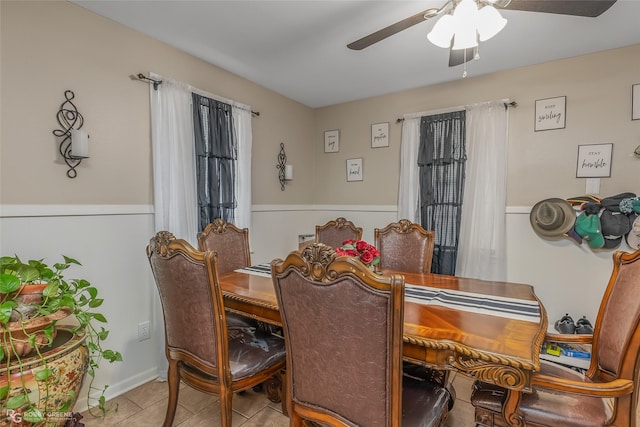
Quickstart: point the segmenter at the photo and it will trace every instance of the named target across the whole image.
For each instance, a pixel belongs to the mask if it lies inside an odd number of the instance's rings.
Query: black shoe
[[[591,324],[588,319],[584,316],[576,322],[575,333],[578,334],[593,334],[593,328]]]
[[[574,334],[576,329],[573,319],[567,314],[555,322],[555,329],[559,332],[563,334]]]

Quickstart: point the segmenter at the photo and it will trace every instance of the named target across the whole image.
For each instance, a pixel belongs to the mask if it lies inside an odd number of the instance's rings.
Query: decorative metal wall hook
[[[284,143],[280,143],[280,150],[278,156],[278,163],[276,167],[279,171],[279,181],[281,186],[281,190],[284,191],[285,189],[285,173],[286,163],[287,159],[284,147]]]
[[[56,117],[61,129],[57,129],[52,132],[55,136],[63,138],[59,146],[59,151],[69,168],[66,175],[70,178],[75,178],[77,175],[76,167],[81,163],[82,159],[88,157],[84,152],[80,155],[74,155],[72,151],[72,132],[81,129],[84,123],[83,117],[78,111],[72,100],[75,96],[74,92],[70,90],[66,90],[64,94],[66,99],[61,105]],[[89,137],[84,133],[76,135],[84,135],[84,139]]]

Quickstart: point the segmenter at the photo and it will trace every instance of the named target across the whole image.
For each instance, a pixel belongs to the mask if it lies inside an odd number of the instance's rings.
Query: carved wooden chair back
[[[293,252],[284,260],[273,260],[272,275],[281,314],[287,350],[287,404],[292,426],[302,426],[304,419],[334,426],[401,426],[403,416],[419,423],[406,425],[439,425],[444,422],[448,411],[448,394],[444,389],[423,381],[403,386],[402,363],[402,348],[404,297],[404,279],[402,275],[377,276],[359,261],[350,257],[337,257],[332,247],[314,242],[299,252]]]
[[[211,223],[207,224],[203,231],[199,233],[197,237],[200,250],[205,251],[213,251],[217,252],[218,270],[221,275],[228,272],[251,265],[248,230],[247,228],[241,229],[221,218],[217,218]]]
[[[347,220],[343,217],[339,217],[335,220],[332,220],[323,225],[316,225],[315,242],[318,243],[322,243],[335,248],[340,247],[345,240],[361,240],[363,231],[361,227],[356,227],[352,222]]]
[[[164,423],[164,427],[170,427],[174,420],[181,381],[198,390],[218,395],[223,427],[231,426],[232,414],[232,396],[234,392],[251,388],[280,373],[285,363],[284,344],[281,339],[271,336],[261,336],[249,329],[234,329],[232,334],[228,331],[221,290],[217,278],[216,253],[211,251],[203,252],[197,251],[188,242],[174,237],[170,232],[161,231],[152,238],[146,250],[162,305],[165,330],[165,352],[169,363],[168,374],[169,399]]]
[[[400,221],[392,223],[381,229],[374,229],[374,243],[380,253],[380,262],[377,268],[382,269],[386,268],[400,271],[420,273],[430,273],[435,243],[435,231],[425,230],[420,224],[414,223],[406,219],[401,219]]]
[[[640,391],[640,250],[633,253],[618,251],[613,254],[613,270],[602,300],[594,327],[593,335],[568,335],[548,334],[547,340],[563,343],[592,343],[590,369],[583,375],[552,363],[543,363],[541,372],[533,375],[534,390],[532,394],[524,394],[520,406],[520,411],[528,426],[636,426],[636,416]],[[503,396],[487,384],[475,383],[471,402],[476,408],[476,420],[484,421],[480,425],[505,425],[500,413]]]

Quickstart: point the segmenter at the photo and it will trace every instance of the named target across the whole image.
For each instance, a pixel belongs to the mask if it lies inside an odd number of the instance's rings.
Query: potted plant
[[[68,418],[85,374],[91,377],[88,394],[89,409],[92,415],[104,415],[107,409],[104,396],[105,386],[97,398],[91,398],[91,392],[97,390],[93,385],[95,370],[103,359],[111,362],[122,361],[120,352],[102,348],[102,343],[108,336],[108,330],[97,324],[108,322],[102,313],[96,311],[104,301],[98,297],[98,290],[85,279],[64,279],[64,273],[72,265],[82,265],[76,260],[63,255],[64,262],[47,265],[41,260],[30,260],[23,263],[18,256],[0,257],[0,409],[10,423],[26,421],[35,425],[60,425],[61,419]],[[71,315],[76,319],[72,326],[59,326],[57,321]]]

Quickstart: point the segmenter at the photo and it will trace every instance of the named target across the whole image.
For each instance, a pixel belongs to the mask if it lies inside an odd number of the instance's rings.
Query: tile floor
[[[161,426],[165,415],[168,391],[166,382],[152,381],[128,392],[110,401],[118,404],[118,411],[109,413],[105,419],[97,419],[86,413],[81,414],[86,427],[114,426],[155,427]],[[289,427],[289,418],[282,414],[281,405],[269,401],[264,394],[251,391],[233,397],[233,427]],[[216,397],[205,394],[183,385],[180,391],[179,402],[174,423],[175,427],[214,427],[220,425],[219,408]],[[473,408],[469,402],[472,380],[461,375],[455,375],[453,382],[457,396],[457,400],[447,420],[447,427],[473,427]]]

